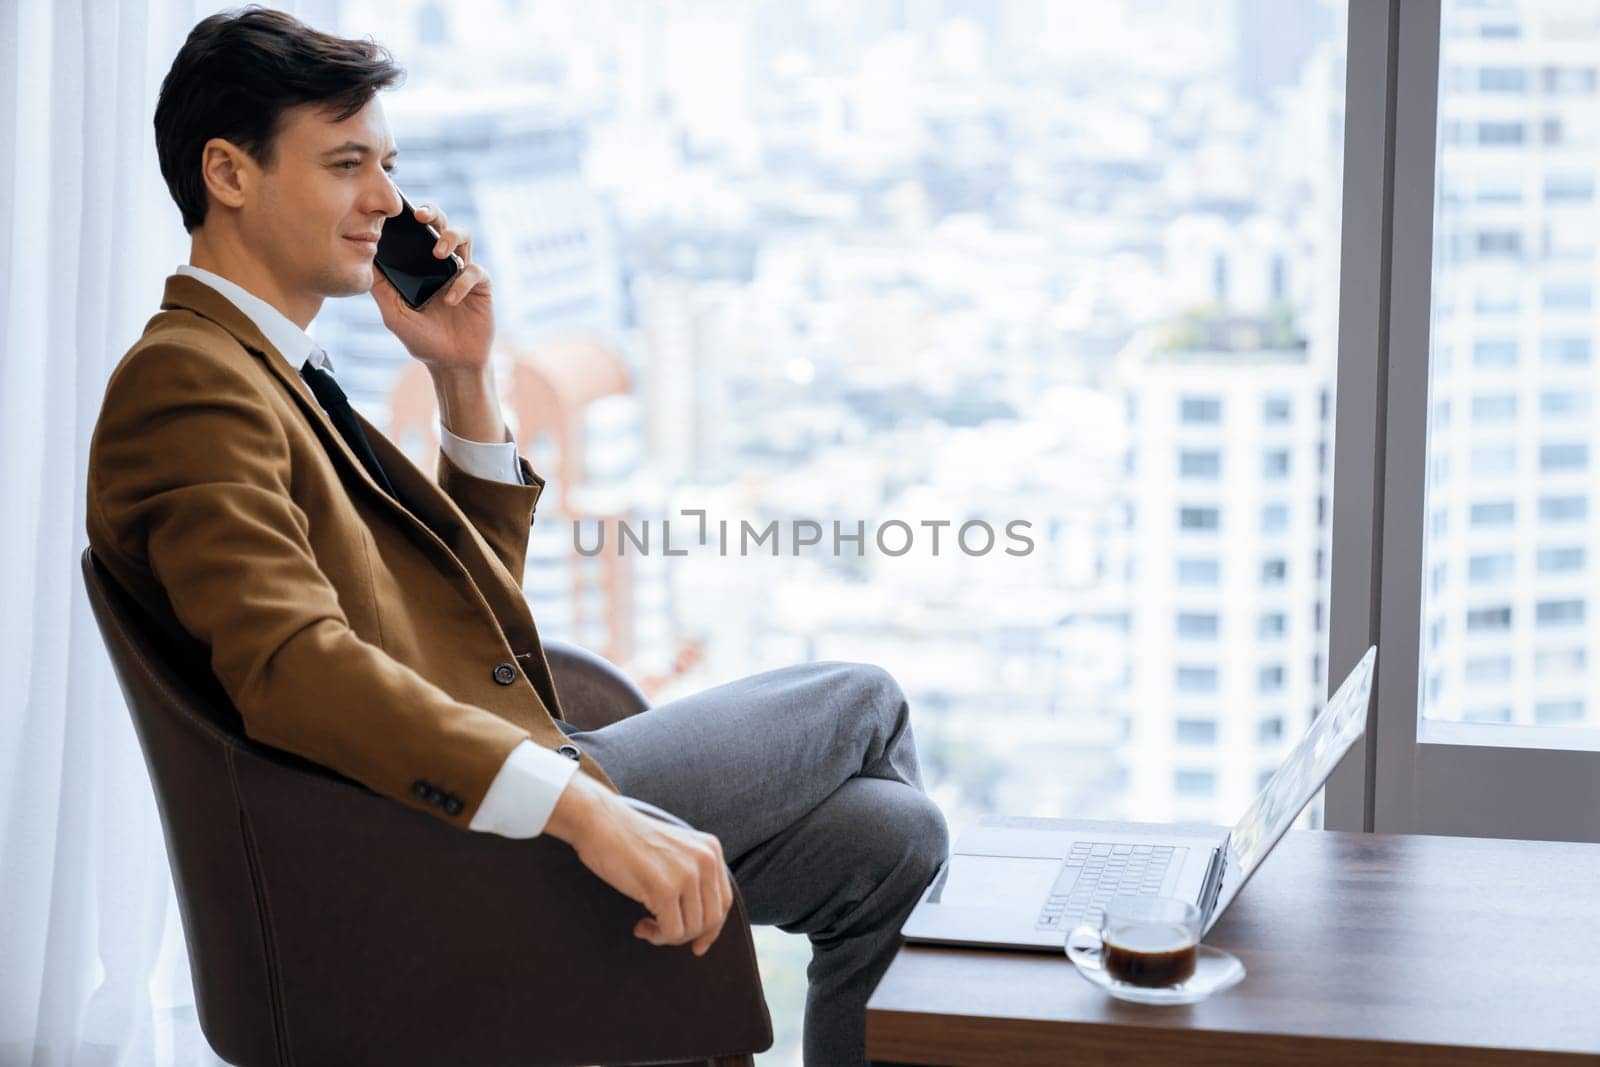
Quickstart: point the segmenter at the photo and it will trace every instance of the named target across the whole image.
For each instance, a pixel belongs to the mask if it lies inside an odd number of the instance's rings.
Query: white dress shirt
[[[490,832],[513,838],[529,838],[541,834],[559,797],[577,769],[578,763],[525,739],[510,752],[469,825],[470,830]],[[175,271],[204,283],[225,296],[247,316],[298,375],[305,360],[333,375],[333,362],[317,342],[273,306],[234,283],[208,270],[181,263]],[[486,479],[523,485],[515,441],[488,443],[459,438],[442,425],[442,421],[437,423],[441,450],[468,474]]]

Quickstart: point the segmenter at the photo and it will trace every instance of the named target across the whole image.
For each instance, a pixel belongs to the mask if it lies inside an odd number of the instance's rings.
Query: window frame
[[[1441,0],[1349,0],[1335,441],[1328,683],[1330,692],[1373,643],[1380,649],[1365,737],[1336,769],[1325,792],[1324,826],[1334,829],[1600,842],[1600,729],[1422,721],[1418,714],[1422,664],[1425,501],[1441,30]]]

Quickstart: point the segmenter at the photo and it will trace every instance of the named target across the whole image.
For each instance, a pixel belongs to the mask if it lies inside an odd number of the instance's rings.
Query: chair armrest
[[[543,647],[567,719],[584,730],[594,730],[648,709],[650,705],[648,698],[621,670],[604,658],[582,647],[561,640],[545,640]]]
[[[732,910],[715,944],[699,959],[685,946],[657,947],[633,936],[632,927],[647,912],[587,871],[568,844],[547,835],[523,841],[460,830],[348,782],[281,764],[269,755],[238,748],[231,755],[247,846],[254,856],[264,940],[280,992],[277,1007],[293,1062],[544,1064],[653,1062],[703,1059],[766,1050],[773,1040],[744,902],[735,884]],[[674,816],[646,804],[640,809],[677,823]]]

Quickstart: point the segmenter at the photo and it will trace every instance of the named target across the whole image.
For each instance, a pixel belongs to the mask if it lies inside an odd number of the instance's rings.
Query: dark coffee
[[[1121,929],[1103,942],[1103,966],[1108,975],[1118,981],[1143,987],[1164,987],[1179,984],[1193,975],[1196,966],[1197,946],[1189,930],[1180,925],[1150,924]]]

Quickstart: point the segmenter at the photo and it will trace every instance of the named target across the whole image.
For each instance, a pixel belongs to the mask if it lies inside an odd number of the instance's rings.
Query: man
[[[373,265],[375,237],[402,205],[388,173],[396,153],[377,94],[403,75],[379,45],[321,34],[283,14],[254,8],[204,19],[191,33],[164,81],[154,117],[161,169],[192,239],[190,260],[167,279],[161,309],[111,375],[91,446],[87,516],[90,545],[112,573],[162,620],[202,641],[251,738],[310,758],[460,829],[524,838],[547,832],[569,843],[593,874],[646,907],[635,936],[702,954],[720,933],[731,902],[730,865],[753,920],[808,934],[813,944],[804,1038],[806,1062],[833,1065],[863,1061],[865,1000],[897,948],[899,925],[946,855],[946,823],[921,786],[907,704],[894,679],[876,667],[845,663],[802,664],[731,682],[591,732],[566,723],[520,584],[533,508],[543,486],[506,431],[489,368],[494,305],[489,275],[472,258],[472,239],[434,205],[417,213],[442,234],[434,255],[460,255],[465,269],[420,312],[407,307]],[[442,420],[436,485],[347,404],[328,355],[305,332],[326,298],[369,293],[405,350],[431,372]],[[671,811],[695,830],[651,817],[649,804]]]

